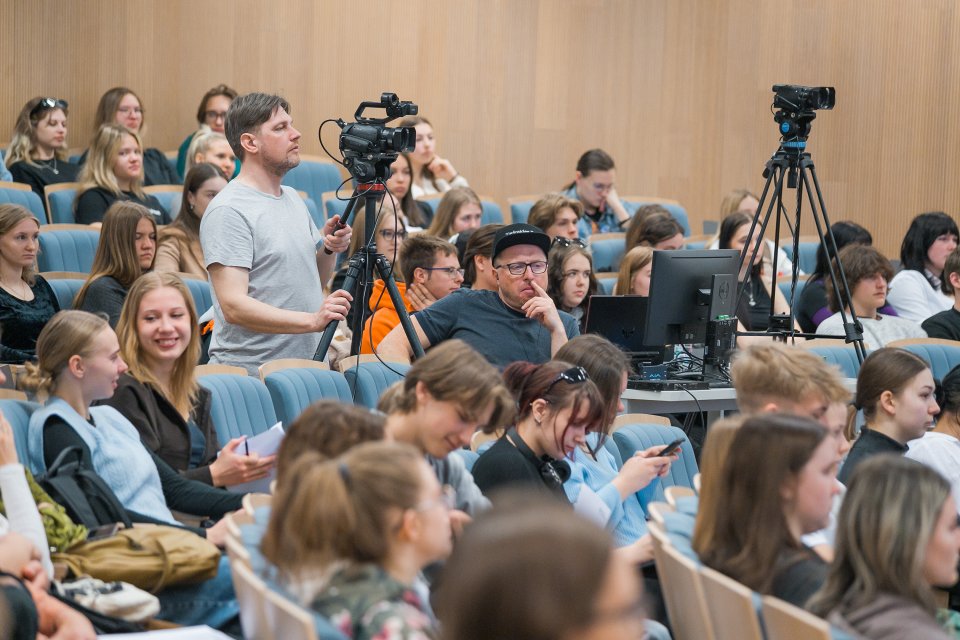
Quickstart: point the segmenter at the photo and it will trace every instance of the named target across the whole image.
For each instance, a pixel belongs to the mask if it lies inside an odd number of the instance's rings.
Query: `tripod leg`
[[[374,263],[377,272],[384,283],[396,310],[405,334],[414,354],[414,360],[424,356],[424,350],[413,326],[401,295],[392,274],[392,268],[383,255],[377,254]]]
[[[356,291],[359,274],[366,271],[366,255],[361,251],[355,254],[348,263],[348,270],[343,284],[342,289],[351,293],[354,297],[354,305],[357,301]],[[326,325],[321,339],[313,358],[316,362],[325,360],[329,347],[337,328],[339,321],[333,320]]]

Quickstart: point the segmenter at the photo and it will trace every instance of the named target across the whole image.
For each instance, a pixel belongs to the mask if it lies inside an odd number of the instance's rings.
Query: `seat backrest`
[[[244,636],[248,638],[263,638],[270,640],[275,637],[286,638],[285,636],[275,636],[270,620],[267,614],[267,599],[269,590],[261,578],[254,573],[250,567],[242,562],[230,560],[230,569],[239,606],[240,620]]]
[[[264,382],[271,397],[279,419],[286,425],[290,424],[311,404],[319,400],[336,400],[347,403],[353,403],[350,387],[344,375],[339,372],[314,368],[287,368],[267,374]]]
[[[311,197],[305,197],[304,202],[314,223],[318,229],[322,230],[326,221],[322,211]]]
[[[716,640],[763,640],[758,613],[759,595],[755,604],[752,590],[736,581],[704,565],[700,570],[701,581]]]
[[[589,245],[593,258],[593,269],[597,272],[617,272],[625,251],[625,233],[604,233],[602,234],[594,234],[590,237]]]
[[[454,450],[452,454],[460,456],[467,470],[472,471],[473,466],[481,454],[471,450],[459,448]]]
[[[614,272],[608,273],[596,273],[595,276],[599,286],[598,293],[605,295],[612,295],[617,281],[618,274]]]
[[[84,225],[47,225],[42,227],[39,237],[39,252],[37,256],[38,271],[67,271],[89,273],[91,269],[99,240],[99,231]]]
[[[923,359],[930,365],[933,376],[936,380],[941,380],[954,368],[960,364],[960,344],[950,345],[917,342],[912,344],[906,344],[900,347],[917,355]]]
[[[527,223],[530,211],[535,203],[543,195],[532,195],[528,196],[519,196],[508,198],[507,200],[510,212],[511,223]]]
[[[713,626],[706,603],[699,573],[695,564],[674,549],[658,523],[652,522],[650,527],[657,570],[670,620],[675,637],[708,640],[715,639]]]
[[[819,242],[801,242],[798,247],[799,251],[798,260],[800,269],[807,274],[812,273],[816,268],[816,258],[817,250],[820,246]]]
[[[790,277],[783,280],[778,280],[778,288],[784,299],[789,302],[791,301],[790,296],[792,283]],[[798,280],[796,284],[795,295],[795,300],[799,301],[802,292],[806,284],[806,280]]]
[[[16,204],[27,208],[39,220],[42,225],[47,222],[47,218],[41,198],[27,185],[14,182],[0,182],[0,204]]]
[[[656,197],[640,196],[625,196],[621,198],[627,210],[632,216],[639,207],[649,204],[657,204],[665,208],[671,215],[684,229],[683,236],[690,236],[691,232],[688,215],[684,207],[678,202],[674,200]]]
[[[821,356],[828,364],[832,364],[838,366],[843,377],[850,378],[855,378],[859,375],[860,363],[854,348],[851,344],[850,346],[822,346],[809,348],[811,351]]]
[[[321,203],[324,210],[325,215],[327,219],[335,215],[342,215],[349,204],[349,200],[338,200],[336,191],[329,191],[322,194],[322,199]],[[351,194],[344,190],[342,197],[347,198]]]
[[[684,440],[681,446],[679,459],[671,465],[669,473],[661,479],[653,489],[649,500],[667,501],[662,488],[670,486],[680,486],[693,488],[693,478],[699,471],[692,446],[683,431],[676,427],[651,424],[634,424],[621,427],[613,433],[613,438],[619,449],[624,460],[638,452],[657,445],[666,445],[680,438]]]
[[[299,165],[286,173],[282,180],[282,184],[290,186],[299,191],[303,191],[316,203],[321,203],[323,193],[336,190],[344,180],[336,164],[329,160],[318,156],[308,156],[302,155]]]
[[[313,617],[311,613],[274,590],[268,590],[266,604],[272,629],[276,637],[286,640],[318,640]]]
[[[348,368],[343,372],[346,379],[351,396],[356,404],[372,409],[376,408],[380,395],[393,383],[404,378],[411,365],[392,362],[385,363],[377,362],[360,362],[358,365]]]
[[[21,400],[9,399],[0,399],[0,411],[12,427],[15,445],[19,462],[25,466],[29,466],[28,445],[28,433],[29,421],[32,413],[40,407],[38,403]]]
[[[183,189],[182,185],[152,185],[143,188],[146,194],[154,196],[160,203],[163,208],[168,212],[170,220],[175,219],[178,215],[182,199],[182,195]]]
[[[80,183],[72,182],[47,185],[44,190],[47,203],[49,222],[55,224],[69,224],[76,223],[75,214],[73,206]]]
[[[221,374],[211,374],[198,377],[198,383],[211,391],[212,397],[211,415],[221,444],[225,444],[231,439],[243,436],[254,436],[267,430],[278,421],[270,395],[263,383],[257,378],[243,375]]]
[[[832,637],[829,623],[800,608],[771,596],[763,596],[762,601],[762,611],[767,640],[793,640],[797,638],[802,638],[812,640],[828,640]]]
[[[46,281],[51,287],[56,297],[61,310],[68,310],[73,308],[73,300],[85,281],[81,279],[50,279]]]
[[[198,317],[204,314],[213,305],[213,299],[210,282],[187,274],[179,274],[189,290],[195,305]]]

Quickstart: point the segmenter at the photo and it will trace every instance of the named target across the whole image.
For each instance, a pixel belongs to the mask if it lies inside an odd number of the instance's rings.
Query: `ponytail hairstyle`
[[[381,441],[360,444],[338,458],[328,459],[316,452],[302,453],[285,473],[286,481],[278,485],[266,533],[261,544],[262,553],[285,577],[294,579],[312,572],[326,572],[337,561],[381,564],[390,552],[391,539],[404,511],[416,507],[422,491],[421,466],[425,464],[423,456],[411,445]]]
[[[91,347],[97,335],[109,326],[108,321],[99,315],[79,310],[64,310],[56,313],[46,324],[38,336],[36,347],[37,362],[26,362],[26,373],[21,382],[26,388],[34,391],[41,396],[48,396],[55,393],[59,376],[68,365],[70,358],[76,355],[87,358],[91,353]]]
[[[857,379],[855,399],[855,408],[862,409],[867,424],[876,416],[881,396],[886,390],[898,395],[907,387],[911,380],[923,371],[929,369],[929,365],[920,357],[903,349],[887,347],[875,350],[868,355],[861,366]]]
[[[583,367],[597,388],[601,398],[608,399],[605,413],[600,431],[602,440],[607,434],[618,412],[623,376],[630,371],[630,361],[622,350],[607,339],[597,334],[582,334],[566,342],[555,354],[555,359]]]
[[[601,432],[604,428],[604,421],[608,414],[608,408],[602,399],[595,383],[587,377],[587,381],[572,383],[560,377],[574,367],[569,363],[557,359],[538,365],[523,361],[514,362],[504,370],[503,377],[507,388],[515,398],[518,409],[517,422],[521,422],[531,414],[533,402],[541,398],[550,405],[549,413],[554,417],[562,411],[569,408],[571,418],[563,433],[556,436],[558,448],[562,443],[567,430],[574,424],[585,425],[588,432]],[[592,455],[595,450],[589,450]]]

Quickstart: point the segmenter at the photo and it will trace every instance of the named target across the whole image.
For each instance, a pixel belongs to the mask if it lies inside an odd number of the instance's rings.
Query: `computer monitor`
[[[708,321],[734,317],[735,313],[740,252],[734,250],[654,250],[646,320],[642,342],[649,345],[660,344],[702,344],[706,341]]]
[[[643,343],[643,327],[647,314],[648,297],[634,295],[593,295],[589,299],[584,326],[584,333],[596,333],[606,338],[626,353],[634,365],[650,365],[663,363],[665,359],[665,348],[663,344],[648,346]]]

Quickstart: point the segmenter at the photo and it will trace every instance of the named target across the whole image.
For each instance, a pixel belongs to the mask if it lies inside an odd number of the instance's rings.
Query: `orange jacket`
[[[381,278],[375,281],[369,301],[370,309],[373,313],[364,324],[364,331],[361,342],[361,354],[372,354],[371,339],[373,348],[377,347],[382,339],[395,327],[400,324],[398,313],[389,295],[385,289],[385,284]],[[408,312],[412,312],[412,308],[405,296],[405,283],[397,282],[397,287]],[[375,307],[379,299],[379,307]]]

